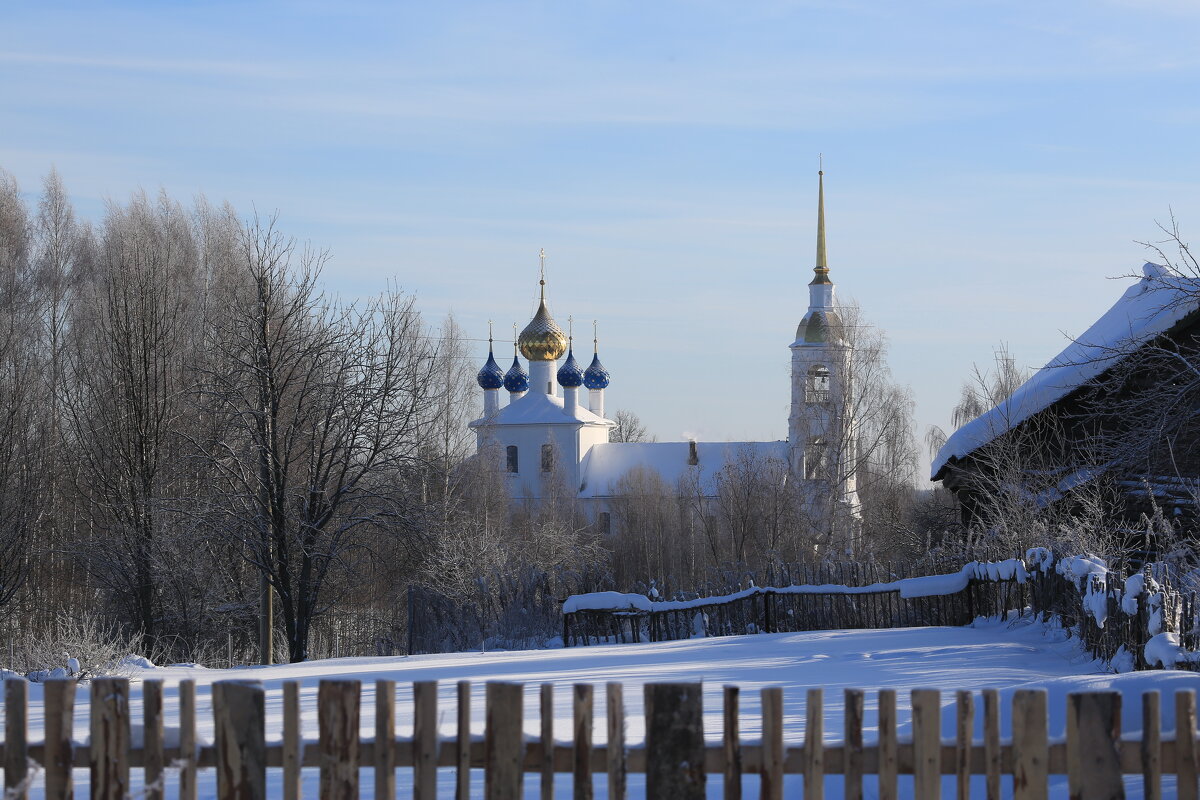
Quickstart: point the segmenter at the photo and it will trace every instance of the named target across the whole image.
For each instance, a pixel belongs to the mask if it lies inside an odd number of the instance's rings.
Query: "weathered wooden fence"
[[[788,746],[784,740],[783,689],[761,689],[761,740],[743,743],[739,688],[724,687],[720,743],[705,741],[701,684],[647,684],[644,688],[645,742],[626,742],[623,686],[612,682],[605,687],[607,744],[593,744],[595,687],[585,684],[573,685],[573,738],[569,745],[554,741],[554,685],[540,685],[540,737],[524,736],[525,686],[512,683],[487,683],[484,739],[471,736],[470,683],[457,683],[456,736],[439,738],[437,683],[413,683],[414,723],[412,738],[395,737],[395,682],[375,683],[374,740],[360,740],[360,681],[321,681],[318,692],[318,741],[304,741],[297,683],[284,683],[282,741],[267,743],[264,688],[255,682],[217,682],[213,686],[214,743],[198,743],[194,682],[180,683],[179,746],[164,745],[162,683],[148,680],[143,686],[144,743],[132,746],[129,683],[123,679],[99,679],[90,684],[90,744],[73,745],[74,681],[45,683],[45,741],[40,744],[27,741],[27,683],[11,679],[5,686],[5,736],[2,753],[7,798],[24,800],[36,768],[44,769],[47,800],[72,798],[72,767],[90,768],[91,798],[128,800],[132,768],[143,769],[146,800],[165,800],[164,770],[179,770],[179,800],[196,800],[199,770],[216,769],[216,796],[222,800],[266,798],[268,768],[281,768],[284,800],[301,798],[301,768],[319,768],[321,800],[358,798],[360,770],[373,770],[376,800],[396,797],[396,769],[412,768],[414,798],[435,799],[438,768],[453,770],[458,800],[470,797],[472,770],[483,769],[485,798],[520,799],[526,774],[540,783],[541,798],[553,797],[556,774],[570,773],[574,798],[593,798],[593,775],[606,773],[608,798],[623,800],[629,773],[644,773],[647,798],[704,798],[708,775],[721,776],[724,798],[741,799],[745,774],[759,775],[760,798],[781,799],[784,775],[802,775],[805,798],[823,797],[825,775],[842,775],[845,798],[862,798],[864,775],[877,776],[879,798],[897,798],[901,776],[912,775],[912,796],[926,800],[942,796],[942,776],[954,776],[955,797],[970,797],[970,776],[982,776],[987,798],[1045,799],[1052,775],[1066,775],[1071,798],[1124,798],[1124,775],[1141,775],[1145,798],[1160,800],[1164,774],[1177,777],[1170,797],[1197,800],[1196,695],[1192,690],[1174,694],[1175,735],[1162,737],[1159,692],[1142,696],[1143,734],[1138,742],[1120,736],[1121,694],[1087,693],[1067,696],[1065,740],[1050,739],[1047,693],[1042,690],[1015,691],[1011,705],[1011,738],[1002,739],[1000,694],[984,689],[979,710],[973,692],[955,692],[955,730],[942,731],[942,694],[929,688],[911,692],[912,737],[897,735],[897,691],[879,690],[877,740],[864,741],[864,691],[845,689],[842,741],[826,743],[822,689],[807,690],[803,744]],[[974,737],[976,716],[981,713],[983,737]]]
[[[1165,575],[1152,576],[1150,565],[1131,577],[1102,570],[1076,577],[1053,568],[1052,560],[1046,565],[1025,565],[988,578],[990,564],[976,565],[981,576],[966,580],[956,591],[902,592],[900,581],[863,587],[832,585],[802,585],[776,588],[758,587],[732,594],[683,602],[648,602],[644,608],[583,608],[563,613],[563,641],[565,646],[686,639],[691,637],[843,629],[881,629],[938,625],[963,626],[980,616],[1003,616],[1014,610],[1028,610],[1047,619],[1055,617],[1078,637],[1091,656],[1115,663],[1123,648],[1129,668],[1155,668],[1156,663],[1147,662],[1145,647],[1152,637],[1165,632],[1176,635],[1182,649],[1198,657],[1178,659],[1176,668],[1200,670],[1200,599],[1195,592],[1172,587]],[[1140,576],[1136,594],[1127,589],[1130,578]]]
[[[978,616],[1003,615],[1010,610],[1023,608],[1032,600],[1033,586],[1014,580],[969,580],[961,590],[950,593],[905,597],[898,588],[864,591],[855,587],[815,587],[760,588],[735,595],[702,599],[681,603],[657,603],[652,610],[584,609],[563,614],[563,642],[567,646],[605,642],[662,641],[690,638],[698,634],[712,636],[820,630],[869,629],[970,624]]]

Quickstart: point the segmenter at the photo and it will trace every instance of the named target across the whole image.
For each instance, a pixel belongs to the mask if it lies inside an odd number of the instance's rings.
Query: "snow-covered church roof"
[[[598,424],[610,426],[615,424],[578,405],[568,412],[563,398],[536,391],[532,391],[506,405],[490,417],[481,418],[470,423],[470,427],[478,427],[484,425],[561,424]]]
[[[1143,268],[1143,278],[1127,289],[1119,300],[1089,328],[996,407],[962,426],[949,438],[933,460],[930,470],[935,481],[951,459],[960,459],[1008,431],[1099,376],[1153,338],[1168,331],[1184,318],[1200,308],[1200,279],[1184,276],[1161,265],[1146,263]]]
[[[726,465],[746,456],[761,461],[770,458],[786,465],[788,461],[787,441],[761,442],[695,442],[696,464],[689,463],[692,457],[691,442],[677,442],[605,443],[592,446],[581,464],[581,498],[611,497],[619,480],[635,467],[651,469],[658,473],[668,488],[673,490],[684,476],[696,479],[703,495],[715,495],[717,476]]]

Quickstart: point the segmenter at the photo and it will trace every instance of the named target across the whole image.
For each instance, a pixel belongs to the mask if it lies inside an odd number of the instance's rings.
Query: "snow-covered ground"
[[[705,727],[711,743],[720,742],[722,685],[742,686],[742,734],[747,741],[760,736],[758,689],[770,686],[784,687],[785,738],[791,746],[803,742],[804,694],[808,687],[825,687],[825,734],[830,743],[840,737],[843,687],[867,688],[867,740],[875,724],[875,688],[899,688],[901,736],[908,731],[907,689],[929,687],[944,690],[944,731],[953,731],[953,689],[1001,688],[1005,717],[1013,689],[1044,686],[1050,693],[1051,736],[1064,735],[1066,693],[1084,690],[1118,690],[1125,694],[1122,724],[1127,735],[1140,731],[1140,692],[1149,689],[1163,690],[1164,728],[1173,728],[1173,704],[1168,696],[1177,689],[1200,689],[1200,674],[1162,671],[1115,675],[1082,655],[1064,632],[1037,624],[987,621],[972,627],[794,633],[535,651],[471,653],[389,658],[344,658],[289,665],[212,670],[190,667],[141,669],[136,677],[165,681],[168,738],[177,722],[177,683],[186,677],[197,680],[200,737],[212,738],[211,683],[224,679],[261,680],[267,691],[268,736],[278,738],[281,724],[281,682],[299,680],[306,734],[315,738],[317,683],[324,678],[363,680],[362,736],[373,737],[374,680],[397,680],[397,734],[411,736],[411,681],[440,680],[441,735],[455,736],[454,682],[465,679],[479,684],[473,695],[474,732],[483,733],[483,683],[490,680],[527,682],[525,725],[528,735],[538,736],[537,683],[557,683],[555,736],[567,744],[571,730],[570,684],[618,681],[625,685],[628,743],[639,744],[644,735],[641,685],[659,681],[702,681],[705,685]],[[41,690],[35,684],[30,691],[31,741],[42,737]],[[87,733],[87,689],[81,688],[77,701],[76,738]],[[597,693],[595,742],[605,741],[603,690]],[[132,692],[133,720],[141,720],[141,684],[135,682]],[[305,797],[316,798],[316,770],[305,770]],[[453,797],[453,772],[443,770],[441,796]],[[410,775],[401,770],[398,780],[402,796],[410,796]],[[570,776],[558,776],[559,796],[570,797]],[[76,770],[77,792],[86,793],[87,771]],[[630,776],[631,797],[641,796],[641,776]],[[363,770],[363,797],[371,796],[371,770]],[[720,797],[720,777],[709,776],[710,796]],[[841,796],[840,778],[829,778],[830,796]],[[207,797],[214,793],[210,769],[201,785]],[[799,794],[799,776],[789,778],[788,793]],[[536,778],[528,776],[527,796],[537,796]],[[1130,781],[1130,797],[1140,796],[1140,779]],[[757,793],[755,778],[746,778],[747,797]],[[604,796],[604,776],[596,776],[597,796]],[[271,791],[277,795],[279,775],[272,769]],[[867,796],[875,796],[868,779]]]

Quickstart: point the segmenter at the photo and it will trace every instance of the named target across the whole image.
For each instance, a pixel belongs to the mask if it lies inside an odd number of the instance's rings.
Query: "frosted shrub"
[[[35,682],[70,677],[85,681],[99,676],[127,676],[135,672],[125,658],[130,653],[140,651],[142,643],[140,637],[129,638],[122,635],[114,625],[103,622],[98,616],[91,614],[69,617],[59,617],[53,630],[41,632],[27,632],[19,640],[11,642],[9,669]]]

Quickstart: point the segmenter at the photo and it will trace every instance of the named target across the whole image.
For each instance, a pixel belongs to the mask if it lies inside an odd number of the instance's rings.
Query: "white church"
[[[605,417],[605,393],[611,377],[600,361],[595,338],[591,363],[583,370],[573,354],[573,343],[553,319],[546,304],[544,272],[541,282],[541,300],[533,318],[517,338],[512,366],[504,373],[491,352],[476,379],[484,394],[483,416],[469,424],[476,431],[478,452],[499,458],[511,498],[541,499],[553,475],[556,486],[570,485],[594,520],[605,513],[621,478],[637,466],[656,470],[668,487],[687,482],[708,497],[716,494],[716,477],[735,459],[771,460],[786,466],[786,480],[793,482],[806,502],[823,504],[840,516],[857,519],[859,508],[854,471],[853,421],[847,400],[852,395],[851,344],[843,334],[826,258],[823,173],[819,173],[816,263],[809,287],[809,304],[790,345],[792,389],[787,442],[609,442],[615,423]],[[500,390],[507,391],[507,402],[501,405]],[[520,355],[528,361],[528,371],[522,366]]]

